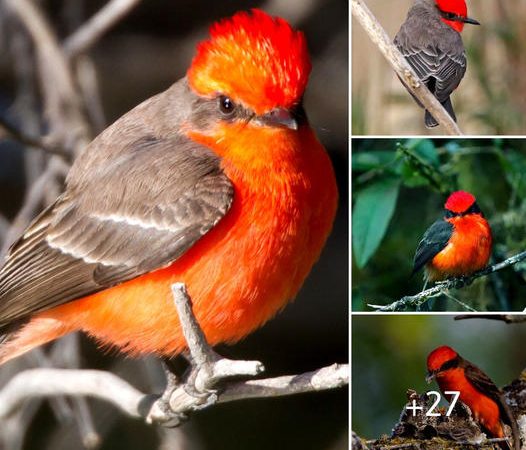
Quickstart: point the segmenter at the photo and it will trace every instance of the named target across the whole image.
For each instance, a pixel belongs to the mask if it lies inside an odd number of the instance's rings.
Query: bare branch
[[[522,315],[502,314],[468,314],[455,316],[454,320],[478,319],[482,319],[502,321],[508,324],[521,323],[526,322],[526,316]]]
[[[171,287],[189,349],[195,364],[192,373],[184,383],[174,386],[168,385],[161,397],[143,394],[125,381],[109,372],[90,370],[60,369],[41,368],[28,370],[20,373],[10,380],[0,392],[0,418],[6,417],[28,398],[58,396],[56,395],[79,396],[89,396],[110,402],[129,415],[145,418],[148,423],[162,423],[179,424],[179,418],[190,412],[207,407],[215,403],[224,403],[242,399],[274,397],[339,388],[348,384],[349,366],[336,364],[303,374],[258,380],[225,382],[224,380],[236,376],[254,376],[262,373],[263,365],[257,361],[235,361],[219,357],[208,344],[193,314],[189,297],[183,283],[176,283]],[[222,383],[220,392],[211,390],[220,382]],[[166,410],[164,403],[168,403],[170,411]]]
[[[224,392],[220,394],[219,401],[220,403],[229,401],[253,398],[259,398],[276,397],[309,392],[340,388],[348,384],[349,370],[349,366],[345,364],[333,364],[333,365],[318,369],[318,370],[297,375],[285,376],[259,380],[250,380],[245,382],[228,385]]]
[[[57,175],[66,173],[68,167],[59,157],[55,157],[50,160],[47,168],[33,184],[26,195],[23,206],[18,213],[4,239],[0,252],[0,262],[4,259],[10,246],[21,234],[35,216],[40,207],[45,194],[47,185],[54,180]]]
[[[95,65],[90,57],[86,55],[79,55],[75,60],[75,74],[91,125],[97,134],[104,130],[106,124],[106,120],[103,107]]]
[[[353,15],[360,23],[370,38],[387,60],[407,88],[424,106],[432,115],[444,128],[447,134],[454,135],[462,135],[461,131],[457,125],[440,103],[422,82],[393,43],[383,28],[368,8],[363,0],[352,0],[351,10]]]
[[[124,412],[135,417],[140,417],[140,402],[145,398],[143,394],[125,381],[110,372],[91,370],[36,368],[23,371],[11,379],[0,392],[0,417],[6,417],[27,399],[38,397],[49,397],[58,395],[75,396],[87,396],[108,401],[118,407]]]
[[[73,58],[78,55],[87,51],[112,27],[135,7],[139,4],[141,0],[111,0],[93,16],[81,27],[65,41],[63,48],[68,58]]]
[[[81,99],[76,90],[70,68],[47,21],[36,3],[26,0],[5,0],[6,7],[23,23],[31,37],[36,50],[40,80],[44,95],[45,111],[50,123],[51,134],[63,147],[72,148],[77,152],[89,142],[90,132],[83,115]]]
[[[447,290],[452,288],[459,289],[471,284],[476,279],[488,275],[501,270],[505,268],[516,264],[526,259],[526,250],[501,262],[487,267],[467,277],[456,278],[452,278],[442,282],[438,283],[433,287],[425,290],[415,295],[409,296],[405,296],[398,300],[387,305],[377,305],[369,304],[367,305],[381,312],[392,311],[399,311],[408,307],[419,307],[430,299],[444,294]]]
[[[4,136],[0,135],[0,138],[4,137],[13,139],[31,149],[37,149],[45,151],[47,153],[68,158],[71,154],[65,149],[51,143],[46,139],[39,136],[32,136],[17,128],[8,122],[2,117],[0,117],[0,131],[3,131]]]
[[[51,397],[61,395],[77,397],[86,396],[107,401],[132,417],[143,418],[148,415],[149,407],[157,397],[142,393],[122,379],[112,373],[96,370],[58,369],[39,368],[23,371],[12,378],[0,392],[0,418],[5,418],[14,411],[29,398]],[[339,388],[348,384],[349,366],[336,364],[314,371],[298,375],[240,382],[228,382],[218,397],[218,403],[224,403],[247,398],[266,398]]]
[[[174,283],[171,287],[175,305],[178,313],[184,335],[191,354],[196,365],[203,365],[215,358],[212,350],[208,344],[204,335],[193,313],[189,297],[184,283]]]

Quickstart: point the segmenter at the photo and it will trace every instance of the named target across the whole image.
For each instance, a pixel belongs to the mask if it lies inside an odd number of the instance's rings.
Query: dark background
[[[184,75],[193,55],[195,44],[206,36],[208,26],[217,19],[231,15],[237,10],[258,7],[285,18],[306,34],[314,66],[304,104],[312,125],[329,152],[335,167],[340,188],[340,205],[333,233],[322,256],[295,302],[264,327],[237,345],[217,349],[220,353],[233,358],[261,360],[267,369],[266,376],[300,373],[337,362],[348,362],[348,194],[348,3],[343,0],[292,1],[284,0],[263,2],[229,1],[149,0],[142,3],[97,43],[91,52],[100,85],[104,113],[107,125],[148,97],[164,89]],[[346,390],[277,399],[244,401],[221,405],[196,414],[181,429],[189,443],[184,449],[344,449],[348,447],[348,395]],[[102,449],[158,449],[163,434],[156,428],[126,417],[108,405],[90,400],[96,424],[103,438]],[[24,149],[12,142],[2,141],[0,145],[0,211],[10,220],[20,207],[26,185],[24,173]],[[27,433],[24,449],[64,448],[82,448],[75,427],[58,427],[49,407],[44,404]],[[112,368],[146,392],[153,384],[142,362],[127,360],[118,355],[103,355],[90,340],[82,338],[82,368]],[[105,1],[40,1],[61,39],[68,35],[65,18],[69,13],[83,20],[98,10]],[[11,68],[15,62],[6,49],[8,37],[2,32],[0,55],[0,114],[10,116],[17,84]]]

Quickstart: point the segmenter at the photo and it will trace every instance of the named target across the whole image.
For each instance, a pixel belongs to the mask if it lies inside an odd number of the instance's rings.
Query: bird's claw
[[[179,378],[165,364],[164,369],[167,380],[167,384],[163,393],[153,404],[146,418],[146,422],[150,424],[155,423],[170,428],[176,427],[180,425],[188,419],[188,414],[181,412],[174,412],[170,404],[172,396],[176,390],[180,388],[181,384]]]
[[[189,389],[185,389],[187,393],[196,399],[196,401],[191,407],[191,411],[198,411],[204,409],[217,403],[219,396],[217,390],[208,390],[205,392],[200,392],[194,389]]]
[[[198,381],[199,373],[202,368],[194,366],[187,373],[182,380],[172,372],[169,365],[165,364],[165,372],[167,379],[167,385],[162,395],[154,402],[146,419],[148,423],[156,423],[166,427],[176,427],[180,425],[189,418],[189,413],[204,409],[217,403],[219,396],[218,390],[209,388],[201,387]]]

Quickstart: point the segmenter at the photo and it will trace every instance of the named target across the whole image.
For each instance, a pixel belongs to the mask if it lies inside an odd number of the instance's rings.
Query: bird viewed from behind
[[[414,4],[409,11],[405,21],[396,35],[394,41],[396,46],[419,77],[456,122],[456,117],[452,104],[450,96],[459,85],[466,71],[467,61],[461,34],[465,23],[479,25],[479,22],[467,16],[467,8],[465,0],[415,0]],[[425,114],[425,125],[429,128],[434,127],[439,124],[432,115],[426,109]]]

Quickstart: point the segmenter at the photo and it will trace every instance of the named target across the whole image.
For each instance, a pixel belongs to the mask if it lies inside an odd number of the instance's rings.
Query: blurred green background
[[[463,357],[481,368],[500,388],[517,378],[526,365],[526,347],[522,344],[526,338],[526,324],[508,324],[492,320],[474,319],[455,321],[452,315],[353,315],[352,323],[352,428],[360,437],[368,439],[378,438],[383,434],[390,435],[392,427],[396,424],[407,399],[406,390],[410,388],[422,392],[439,389],[435,382],[429,385],[425,381],[427,355],[438,346],[449,345]]]
[[[468,15],[481,22],[481,26],[466,26],[462,34],[468,60],[467,72],[458,89],[453,93],[452,100],[461,130],[468,135],[521,135],[526,134],[526,79],[524,75],[526,68],[526,11],[523,0],[501,0],[479,1],[467,0]],[[370,40],[358,22],[352,20],[352,130],[354,135],[409,135],[426,134],[439,135],[445,133],[440,126],[430,131],[423,125],[423,111],[414,101],[396,77],[391,67]],[[393,39],[406,17],[408,11],[414,0],[365,0],[368,6],[389,35]]]
[[[370,310],[366,304],[388,304],[403,296],[418,293],[424,285],[422,272],[411,277],[414,253],[423,234],[432,223],[442,217],[444,201],[451,192],[460,189],[473,193],[491,226],[494,240],[493,257],[495,262],[501,261],[526,249],[526,140],[520,139],[352,139],[352,201],[353,205],[352,226],[353,252],[352,303],[353,311]],[[487,277],[478,278],[470,287],[452,291],[453,296],[477,310],[523,310],[526,306],[526,265],[524,261]],[[432,303],[435,310],[463,310],[461,306],[453,300],[442,297]]]

